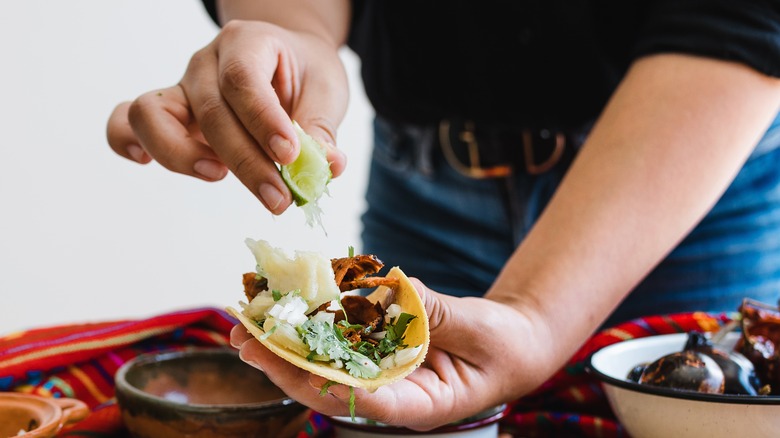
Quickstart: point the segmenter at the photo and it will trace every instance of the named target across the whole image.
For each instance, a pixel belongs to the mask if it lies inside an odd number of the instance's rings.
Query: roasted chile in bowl
[[[780,343],[780,308],[745,298],[740,308],[739,324],[733,326],[740,327],[743,332],[733,350],[727,350],[720,347],[702,333],[690,332],[686,343],[682,350],[662,357],[650,363],[639,364],[626,376],[630,380],[642,384],[704,393],[721,394],[758,395],[780,395],[780,352],[777,347]]]
[[[773,395],[780,395],[780,352],[778,348],[780,344],[780,308],[751,300],[745,300],[740,308],[742,335],[735,348],[751,361],[755,366],[757,375],[762,383],[770,387],[769,393]]]

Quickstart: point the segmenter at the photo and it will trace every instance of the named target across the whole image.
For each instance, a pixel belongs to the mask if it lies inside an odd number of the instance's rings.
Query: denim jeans
[[[505,178],[473,179],[459,173],[448,164],[438,146],[435,128],[396,124],[378,117],[374,123],[375,141],[366,196],[367,209],[363,215],[363,251],[377,255],[388,266],[400,266],[408,275],[417,277],[433,290],[457,296],[481,296],[489,288],[507,260],[534,223],[558,186],[572,159],[568,157],[549,171],[537,176],[518,171]],[[775,305],[780,295],[780,115],[775,121],[729,188],[710,212],[696,227],[625,299],[604,326],[646,315],[693,311],[732,312],[737,310],[743,298],[749,297]]]

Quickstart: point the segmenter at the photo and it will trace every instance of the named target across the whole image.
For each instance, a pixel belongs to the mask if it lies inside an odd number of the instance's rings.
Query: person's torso
[[[362,60],[363,78],[369,98],[379,113],[397,120],[411,122],[430,122],[452,115],[470,118],[514,122],[519,120],[528,125],[576,125],[595,118],[629,65],[631,47],[639,28],[641,9],[635,2],[605,1],[421,1],[370,1],[356,3],[353,32],[349,43]]]

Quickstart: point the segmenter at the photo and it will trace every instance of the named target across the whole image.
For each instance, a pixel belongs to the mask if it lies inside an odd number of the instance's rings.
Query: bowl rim
[[[511,407],[507,404],[501,404],[485,410],[465,419],[438,427],[427,431],[417,431],[400,426],[393,426],[381,424],[364,424],[352,422],[350,417],[336,416],[328,416],[327,418],[334,426],[354,430],[374,432],[387,435],[425,435],[458,432],[475,429],[490,425],[499,421],[509,414]]]
[[[780,405],[780,395],[755,395],[727,394],[710,394],[691,391],[686,391],[648,385],[644,385],[624,379],[618,379],[604,373],[595,367],[593,363],[595,356],[607,353],[613,348],[617,348],[618,344],[625,347],[625,343],[643,343],[652,340],[664,339],[684,341],[687,337],[688,333],[675,333],[673,334],[655,335],[621,341],[605,346],[590,354],[585,363],[585,371],[596,378],[602,383],[630,391],[678,399],[717,403],[725,403],[759,405]]]
[[[127,375],[132,368],[143,365],[187,357],[194,357],[220,355],[228,355],[238,357],[238,351],[227,347],[192,347],[183,349],[143,353],[124,363],[115,374],[115,382],[117,398],[121,397],[121,392],[129,393],[146,403],[156,403],[166,408],[188,413],[216,413],[252,411],[262,407],[281,409],[301,404],[288,396],[274,401],[244,403],[209,404],[197,403],[182,403],[163,398],[144,391],[131,384],[127,379]]]

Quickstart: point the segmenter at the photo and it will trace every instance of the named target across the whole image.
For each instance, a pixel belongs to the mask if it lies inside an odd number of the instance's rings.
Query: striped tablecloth
[[[68,397],[83,400],[92,410],[87,419],[63,429],[59,436],[76,437],[114,437],[126,435],[114,396],[114,373],[123,363],[142,353],[202,346],[228,346],[229,333],[236,320],[218,308],[197,308],[168,313],[146,319],[113,321],[45,327],[9,334],[0,338],[0,391],[14,391],[52,397]],[[590,354],[602,347],[622,340],[653,335],[692,331],[713,331],[728,320],[727,315],[690,313],[641,318],[600,332],[589,339],[565,367],[532,394],[512,404],[510,412],[501,423],[501,430],[514,436],[535,437],[626,437],[625,432],[615,420],[599,384],[585,373],[585,361]],[[313,412],[298,438],[318,437],[323,438],[332,436],[332,428],[323,416]]]

